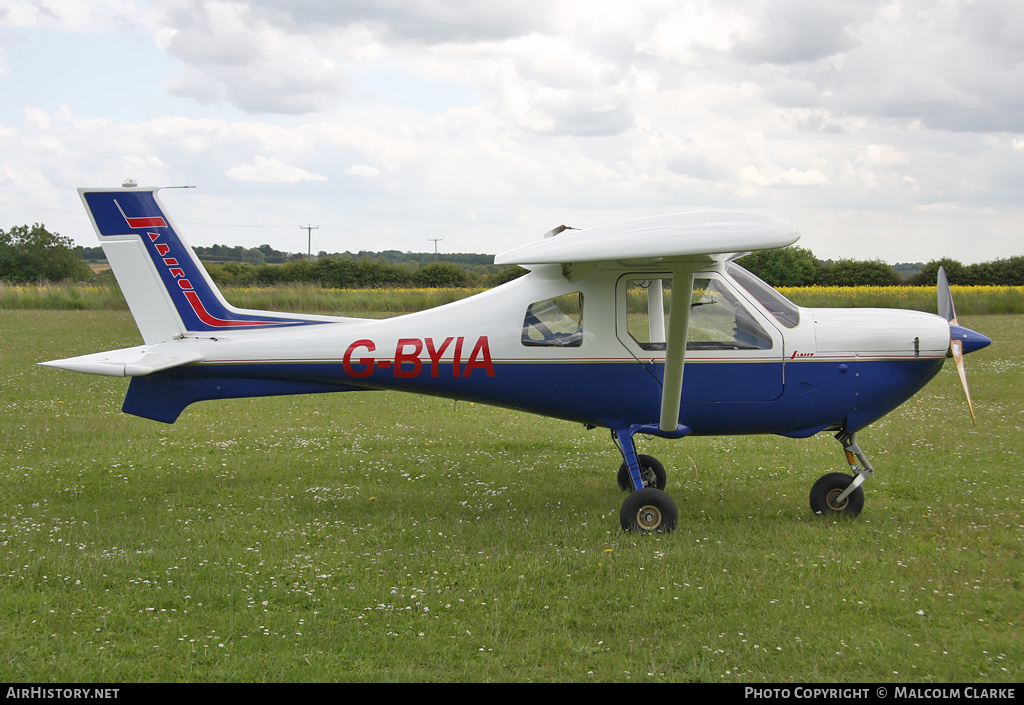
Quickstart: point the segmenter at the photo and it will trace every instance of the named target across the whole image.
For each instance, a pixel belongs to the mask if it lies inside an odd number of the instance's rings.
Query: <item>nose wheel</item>
[[[810,505],[815,514],[824,515],[844,515],[852,518],[858,516],[862,509],[865,499],[863,488],[858,486],[851,493],[844,494],[856,478],[841,472],[825,474],[813,485],[810,494]]]
[[[853,518],[859,515],[863,508],[865,499],[862,483],[875,471],[856,441],[855,434],[844,431],[835,436],[843,445],[846,458],[854,475],[839,472],[826,474],[817,480],[811,488],[809,500],[812,511],[816,514],[824,516],[833,515],[841,515]]]

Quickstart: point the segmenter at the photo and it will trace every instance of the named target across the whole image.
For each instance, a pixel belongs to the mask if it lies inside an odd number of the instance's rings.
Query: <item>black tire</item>
[[[858,487],[840,504],[835,503],[835,498],[843,492],[855,480],[852,476],[839,472],[827,474],[818,479],[811,488],[809,500],[812,511],[816,514],[824,516],[833,515],[841,515],[853,518],[859,515],[863,508],[865,498],[862,486]]]
[[[667,474],[663,464],[654,457],[649,455],[641,454],[638,457],[644,487],[651,487],[661,490],[665,489],[667,482]],[[627,464],[623,462],[618,470],[617,481],[621,491],[633,491],[633,485]]]
[[[675,529],[678,521],[678,511],[676,505],[669,495],[662,491],[654,488],[644,488],[631,493],[623,503],[620,512],[620,523],[623,531],[647,534],[652,533],[668,533]]]

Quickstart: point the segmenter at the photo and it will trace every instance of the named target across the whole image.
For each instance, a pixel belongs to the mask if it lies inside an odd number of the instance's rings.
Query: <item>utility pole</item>
[[[300,229],[306,229],[308,237],[307,250],[307,259],[311,260],[311,230],[320,228],[317,226],[306,225],[308,226],[299,226]]]
[[[438,249],[437,242],[443,240],[443,238],[428,238],[428,241],[434,242],[435,252],[435,262],[439,261],[438,260]]]

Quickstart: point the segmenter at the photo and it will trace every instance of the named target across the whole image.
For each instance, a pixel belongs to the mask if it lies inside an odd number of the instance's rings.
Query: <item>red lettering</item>
[[[187,279],[179,279],[178,282],[179,287],[183,290],[192,290],[193,288],[189,280]]]
[[[460,368],[461,364],[461,354],[464,341],[464,337],[457,337],[453,360],[453,365],[452,369],[453,373],[452,377],[457,377],[461,376],[461,372]]]
[[[439,377],[439,365],[441,357],[445,351],[454,339],[449,337],[444,340],[439,349],[435,350],[433,340],[428,337],[425,341],[428,353],[431,363],[431,377]]]
[[[172,275],[172,277],[184,277],[184,273],[183,269],[179,268],[170,268],[169,271]]]
[[[162,257],[168,253],[170,248],[164,244],[156,244],[155,246],[158,254]]]
[[[395,354],[395,358],[394,373],[395,377],[414,377],[419,375],[422,370],[422,364],[418,356],[422,350],[423,344],[421,340],[417,338],[411,339],[399,339]],[[403,363],[411,363],[413,368],[409,369],[403,368]],[[410,346],[414,349],[411,353],[406,353],[403,349]]]
[[[494,377],[495,373],[490,354],[488,340],[486,336],[482,336],[478,340],[471,354],[462,376],[469,376],[472,370],[479,368],[484,369],[489,377]],[[477,359],[479,354],[481,359]]]
[[[353,368],[351,360],[353,353],[356,348],[362,347],[366,348],[369,352],[375,351],[375,345],[371,340],[362,339],[351,344],[346,351],[343,357],[343,369],[349,376],[360,378],[369,376],[373,372],[374,366],[374,357],[365,357],[357,359],[357,364],[363,365],[363,369],[359,370]]]
[[[364,347],[369,352],[375,352],[375,345],[372,340],[364,339],[353,342],[346,350],[342,360],[343,369],[349,376],[359,378],[368,377],[376,369],[384,370],[392,369],[395,378],[406,378],[419,376],[423,371],[424,362],[419,358],[425,346],[429,357],[432,377],[439,377],[439,371],[444,353],[454,344],[453,377],[467,377],[473,370],[481,369],[490,377],[496,376],[487,336],[481,336],[477,341],[463,369],[462,366],[462,352],[465,337],[447,337],[438,345],[430,338],[402,338],[397,341],[394,360],[380,359],[370,356],[354,359],[357,350]],[[179,280],[179,284],[183,286],[189,280]]]

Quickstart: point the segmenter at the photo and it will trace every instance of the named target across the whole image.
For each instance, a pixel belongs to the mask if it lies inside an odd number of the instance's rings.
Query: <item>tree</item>
[[[966,267],[960,262],[949,257],[930,261],[923,266],[921,272],[909,281],[915,285],[928,286],[934,286],[937,281],[937,274],[940,267],[944,268],[948,280],[951,285],[960,285],[965,284]]]
[[[279,266],[280,270],[279,282],[291,282],[314,283],[318,280],[315,265],[303,256],[301,259],[295,259]]]
[[[862,286],[894,286],[904,283],[902,278],[892,266],[880,260],[865,260],[841,259],[836,262],[821,269],[816,283],[823,286],[837,286],[841,287]]]
[[[1017,286],[1024,285],[1024,256],[1015,256],[1007,259],[999,259],[988,262],[969,265],[965,266],[965,284],[974,285],[998,285]]]
[[[801,247],[792,246],[784,248],[760,251],[739,259],[737,263],[772,286],[808,286],[815,283],[820,265],[811,251]]]
[[[413,275],[413,280],[416,286],[427,288],[461,288],[470,285],[470,276],[464,269],[455,264],[448,262],[437,262],[420,267]]]
[[[344,257],[328,256],[319,258],[314,265],[317,280],[324,286],[335,288],[346,288],[355,286],[357,278],[357,264],[352,260]]]
[[[379,260],[364,258],[357,262],[355,286],[363,288],[379,288],[408,286],[412,280],[412,276],[409,270],[399,266],[389,264]]]
[[[0,230],[0,279],[23,283],[46,281],[83,280],[91,276],[91,270],[82,260],[79,252],[73,245],[71,239],[49,231],[39,222],[30,227],[26,225],[14,226],[8,231]]]
[[[243,251],[240,261],[246,263],[254,265],[264,264],[265,260],[265,254],[260,250],[256,248],[250,248]]]
[[[503,266],[499,271],[488,275],[483,279],[483,285],[492,288],[514,280],[528,273],[528,270],[517,265]]]

